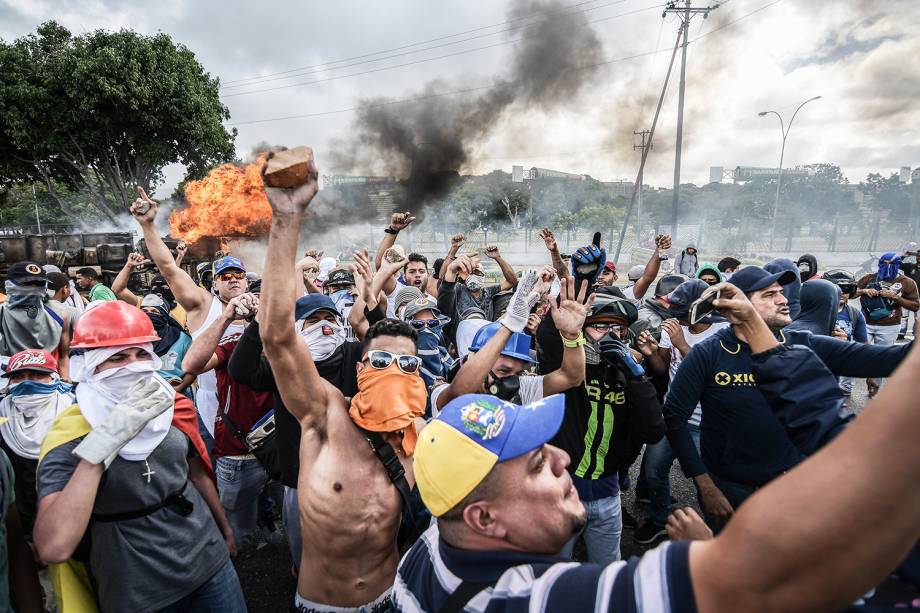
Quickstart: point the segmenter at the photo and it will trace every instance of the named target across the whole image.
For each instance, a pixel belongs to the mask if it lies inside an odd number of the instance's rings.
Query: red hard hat
[[[88,349],[124,345],[142,344],[159,340],[149,317],[141,309],[119,300],[102,302],[87,308],[76,324],[71,345],[71,349]]]

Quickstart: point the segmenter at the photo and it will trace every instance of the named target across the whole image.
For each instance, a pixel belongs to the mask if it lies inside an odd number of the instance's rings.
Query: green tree
[[[134,201],[133,185],[150,188],[162,182],[162,167],[173,162],[184,164],[189,178],[200,177],[214,164],[233,159],[235,131],[227,132],[222,122],[230,113],[218,98],[218,79],[209,77],[192,52],[163,33],[148,37],[128,30],[109,32],[100,30],[77,37],[53,21],[41,25],[35,33],[9,43],[0,39],[0,166],[0,184],[43,182],[66,215],[76,215],[55,187],[60,184],[77,191],[88,190],[98,208],[110,219]]]

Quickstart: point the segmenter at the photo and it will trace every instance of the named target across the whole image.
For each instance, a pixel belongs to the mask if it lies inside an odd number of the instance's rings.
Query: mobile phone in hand
[[[720,297],[721,291],[719,290],[712,292],[708,291],[703,294],[699,299],[692,303],[690,310],[690,316],[689,320],[691,325],[693,325],[708,317],[711,312],[715,310],[714,301]]]

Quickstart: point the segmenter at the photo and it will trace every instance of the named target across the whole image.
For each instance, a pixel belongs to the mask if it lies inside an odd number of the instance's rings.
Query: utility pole
[[[672,227],[671,231],[672,241],[676,241],[678,232],[678,208],[680,185],[680,171],[682,148],[683,122],[687,52],[687,48],[689,41],[689,25],[692,18],[697,15],[701,15],[705,19],[711,11],[719,7],[719,3],[703,8],[691,8],[691,0],[685,0],[683,8],[677,6],[679,0],[670,0],[663,14],[677,14],[681,21],[682,41],[682,50],[681,71],[679,83],[678,114],[678,119],[676,137],[676,149],[671,222]]]
[[[643,169],[640,169],[639,178],[639,190],[637,196],[637,201],[636,205],[637,209],[636,224],[636,239],[637,245],[641,240],[641,225],[642,199],[643,173]],[[641,144],[632,146],[634,150],[639,150],[643,158],[647,157],[646,150],[650,150],[653,148],[650,138],[651,130],[643,130],[641,131],[634,131],[634,135],[641,137]]]

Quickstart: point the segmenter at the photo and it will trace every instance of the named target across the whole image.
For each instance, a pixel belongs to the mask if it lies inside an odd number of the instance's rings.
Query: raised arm
[[[450,385],[437,398],[437,409],[441,409],[452,399],[467,393],[476,393],[481,389],[484,379],[494,364],[512,333],[522,331],[526,326],[530,308],[539,300],[541,292],[545,289],[537,285],[538,274],[534,271],[530,271],[524,275],[510,302],[508,308],[500,321],[502,325],[491,339],[479,351],[469,354],[466,361],[457,373]]]
[[[900,563],[920,537],[920,488],[915,487],[920,478],[920,422],[917,418],[915,383],[920,375],[920,349],[914,348],[901,366],[851,426],[825,448],[748,499],[722,533],[713,541],[694,543],[690,551],[691,576],[698,609],[703,612],[721,610],[731,601],[733,611],[839,611],[880,582]]]
[[[483,385],[483,381],[498,358],[507,341],[511,338],[512,331],[502,325],[494,336],[478,351],[470,353],[450,384],[437,398],[436,403],[439,411],[451,400],[464,394],[479,393]]]
[[[637,300],[642,299],[649,287],[653,285],[659,273],[661,261],[660,258],[661,252],[665,251],[671,247],[671,240],[669,235],[660,235],[655,238],[656,247],[653,251],[648,261],[641,277],[638,279],[633,287],[633,294]]]
[[[180,267],[187,253],[188,246],[184,241],[181,240],[177,243],[176,250],[175,264]]]
[[[500,285],[502,291],[510,289],[518,283],[518,279],[514,270],[501,255],[497,245],[488,245],[485,250],[485,254],[490,258],[494,260],[499,267],[503,275],[503,279]]]
[[[150,262],[139,253],[134,252],[129,255],[125,264],[114,280],[111,288],[119,300],[126,302],[134,306],[138,306],[139,302],[139,297],[129,290],[127,286],[131,275],[136,267]]]
[[[242,299],[247,295],[251,300],[256,298],[250,294],[244,294],[230,300],[225,306],[219,317],[206,328],[190,345],[182,361],[181,367],[185,372],[197,375],[212,370],[218,364],[218,357],[215,353],[217,347],[227,328],[238,316],[237,311],[241,306]]]
[[[553,232],[548,228],[544,227],[539,234],[551,256],[552,265],[560,279],[570,278],[571,275],[562,258]]]
[[[442,262],[440,270],[438,272],[438,279],[443,279],[445,274],[452,262],[456,259],[458,251],[462,247],[466,240],[465,234],[459,233],[451,237],[451,246],[448,253]]]
[[[358,339],[363,340],[371,324],[368,320],[365,313],[374,310],[378,303],[376,294],[371,291],[373,283],[373,276],[367,249],[354,251],[355,264],[350,265],[350,269],[353,273],[358,291],[358,295],[348,317],[348,322]]]
[[[409,262],[405,257],[395,262],[384,261],[378,268],[372,279],[369,294],[375,298],[379,302],[381,291],[385,297],[392,292],[395,286],[394,276],[400,270]]]
[[[385,233],[378,247],[374,262],[377,269],[379,270],[381,266],[385,252],[394,245],[399,232],[409,226],[416,218],[409,212],[403,213],[394,213],[391,217],[390,225],[385,229]]]
[[[296,249],[301,220],[318,189],[316,166],[311,162],[308,183],[293,189],[265,187],[265,191],[273,211],[266,262],[271,262],[263,275],[259,318],[261,338],[281,396],[288,410],[304,425],[320,431],[325,431],[329,389],[318,373],[307,345],[300,340],[299,335],[293,334],[295,303],[298,296],[298,280],[295,273]]]
[[[188,312],[199,310],[210,304],[211,296],[207,291],[197,285],[189,275],[176,264],[169,250],[156,230],[154,223],[157,211],[157,203],[148,197],[142,188],[138,187],[138,198],[132,205],[130,210],[141,227],[147,249],[151,259],[166,280],[178,303]],[[143,213],[145,207],[150,207]]]
[[[583,327],[586,316],[589,312],[594,299],[593,294],[586,300],[587,284],[583,284],[576,297],[574,284],[570,279],[561,278],[560,300],[558,307],[555,300],[549,300],[552,318],[563,340],[564,349],[560,368],[546,375],[543,382],[543,391],[545,396],[563,392],[582,383],[585,377],[585,359]]]

